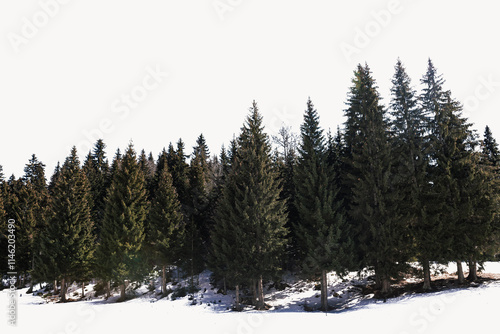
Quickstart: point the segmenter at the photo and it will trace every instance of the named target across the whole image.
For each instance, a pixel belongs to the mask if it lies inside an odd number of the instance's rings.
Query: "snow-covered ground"
[[[243,312],[234,312],[227,310],[232,302],[232,295],[216,294],[209,283],[209,275],[205,271],[200,277],[201,290],[195,295],[195,301],[185,297],[173,301],[169,298],[157,300],[154,294],[148,293],[146,286],[136,290],[138,297],[122,303],[115,303],[117,296],[106,301],[100,298],[63,304],[46,302],[42,297],[25,294],[27,289],[17,290],[17,327],[10,327],[7,322],[8,290],[0,291],[0,333],[130,333],[154,330],[159,332],[236,334],[265,333],[304,333],[320,329],[335,333],[341,332],[358,333],[463,333],[487,330],[497,334],[500,329],[498,314],[500,310],[500,281],[494,281],[471,287],[424,294],[409,294],[384,301],[361,295],[354,285],[365,282],[366,277],[352,276],[343,281],[330,274],[330,301],[337,309],[328,313],[304,312],[304,304],[314,307],[319,301],[319,291],[314,290],[314,282],[295,281],[292,277],[285,277],[288,288],[282,291],[270,290],[266,295],[266,302],[273,307],[270,311],[261,312],[248,309]],[[490,262],[485,265],[485,273],[500,274],[500,263]],[[456,269],[451,263],[447,270],[451,273]],[[92,286],[87,286],[87,295],[91,294]]]

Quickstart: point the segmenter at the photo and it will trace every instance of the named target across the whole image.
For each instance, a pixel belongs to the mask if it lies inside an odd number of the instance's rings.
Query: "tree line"
[[[443,85],[445,81],[429,59],[419,92],[413,87],[402,63],[399,59],[395,66],[389,105],[384,107],[369,66],[359,64],[355,70],[344,111],[345,123],[335,133],[325,132],[320,126],[318,112],[308,98],[299,136],[284,125],[277,136],[269,137],[264,130],[262,117],[254,100],[238,136],[217,155],[211,156],[203,134],[199,136],[191,154],[186,154],[182,139],[162,150],[156,159],[144,151],[137,153],[131,142],[123,153],[118,149],[109,163],[103,140],[98,140],[81,165],[74,146],[62,165],[58,164],[49,181],[45,175],[45,166],[34,154],[25,167],[23,177],[5,179],[1,173],[0,208],[1,224],[0,239],[2,258],[7,259],[7,218],[16,220],[16,266],[21,284],[41,282],[60,282],[62,302],[66,300],[67,282],[85,282],[97,277],[106,285],[109,296],[112,283],[120,287],[122,301],[128,282],[143,281],[154,269],[162,274],[162,294],[167,294],[166,284],[171,268],[181,268],[183,273],[192,277],[206,268],[213,270],[215,279],[236,289],[236,308],[240,307],[240,289],[252,290],[252,300],[257,309],[266,309],[263,286],[268,280],[279,281],[283,269],[321,281],[321,308],[328,310],[327,272],[334,270],[339,274],[368,267],[375,269],[376,286],[384,296],[390,293],[391,285],[411,270],[409,262],[419,262],[422,268],[424,290],[431,289],[430,261],[457,261],[459,284],[465,281],[462,261],[469,263],[469,280],[477,279],[477,266],[496,255],[499,249],[499,204],[500,150],[488,126],[481,140],[462,113],[462,106]],[[0,263],[1,273],[9,272],[6,259]]]

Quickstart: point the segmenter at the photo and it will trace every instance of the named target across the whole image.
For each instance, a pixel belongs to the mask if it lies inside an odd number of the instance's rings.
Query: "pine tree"
[[[59,161],[58,161],[50,180],[48,187],[49,196],[51,196],[53,195],[53,191],[58,178],[59,178],[60,174],[61,168]]]
[[[328,312],[328,305],[327,272],[333,270],[342,275],[350,255],[348,249],[349,245],[346,221],[341,209],[341,201],[338,195],[338,189],[335,184],[335,176],[338,171],[331,168],[327,161],[328,155],[325,145],[325,139],[319,124],[319,117],[310,99],[307,103],[307,109],[304,115],[304,121],[301,127],[301,141],[298,150],[299,154],[298,161],[295,171],[295,182],[296,192],[295,205],[298,211],[299,219],[295,227],[296,232],[295,237],[300,241],[299,245],[304,263],[303,267],[306,272],[321,275],[321,309]]]
[[[193,152],[188,173],[189,179],[189,190],[190,200],[186,207],[186,211],[189,223],[187,227],[187,245],[191,260],[192,274],[194,274],[194,270],[199,271],[203,268],[208,253],[210,233],[212,222],[212,218],[210,212],[209,194],[211,190],[209,182],[209,151],[202,133],[198,138],[195,146]]]
[[[73,147],[70,154],[60,170],[60,174],[54,186],[50,209],[51,213],[50,219],[42,239],[42,256],[49,261],[49,265],[56,274],[56,278],[61,279],[61,301],[66,302],[66,282],[70,280],[80,280],[88,278],[93,260],[94,246],[93,225],[91,219],[89,202],[90,198],[90,187],[87,179],[81,168],[75,147]]]
[[[424,269],[424,290],[430,289],[430,274],[429,259],[436,257],[434,240],[429,240],[429,235],[438,235],[439,231],[437,226],[427,219],[426,206],[426,197],[429,190],[427,172],[429,161],[429,142],[427,134],[427,130],[430,120],[428,113],[418,105],[418,101],[415,89],[411,85],[411,81],[401,61],[398,59],[395,68],[395,73],[392,80],[391,99],[390,103],[392,119],[391,123],[393,151],[396,158],[396,167],[393,181],[401,197],[398,208],[399,214],[407,225],[410,231],[416,247],[415,252]],[[407,247],[409,253],[412,247]],[[429,87],[428,92],[433,90]]]
[[[91,190],[91,213],[95,228],[95,233],[98,239],[99,240],[104,214],[104,203],[107,190],[110,184],[110,178],[109,176],[110,170],[105,151],[106,146],[101,138],[95,144],[92,152],[89,152],[83,167],[90,184]]]
[[[297,210],[295,203],[296,193],[294,181],[295,170],[297,161],[297,139],[295,134],[291,132],[291,127],[283,127],[278,130],[279,136],[273,136],[273,141],[280,147],[280,151],[277,151],[278,156],[276,162],[279,178],[282,185],[282,191],[280,195],[280,200],[285,201],[286,205],[287,222],[285,226],[289,232],[287,238],[291,241],[287,246],[286,264],[290,270],[296,265],[299,260],[299,246],[295,237],[296,233],[294,227],[299,220]]]
[[[146,217],[148,206],[144,176],[141,170],[132,144],[130,144],[123,157],[115,159],[114,163],[115,167],[113,179],[106,198],[105,212],[101,234],[101,242],[98,249],[98,262],[101,267],[99,271],[102,278],[106,280],[113,279],[121,284],[121,301],[125,300],[125,290],[127,281],[141,279],[144,272],[141,250],[144,242],[144,221]]]
[[[462,266],[462,261],[467,260],[475,263],[480,255],[479,251],[490,225],[493,213],[489,210],[487,185],[479,167],[478,157],[475,151],[476,142],[474,134],[470,129],[471,125],[461,115],[462,107],[460,103],[451,98],[451,92],[447,91],[442,94],[444,102],[435,117],[435,131],[433,135],[433,156],[435,163],[431,171],[433,185],[436,201],[439,205],[436,215],[444,226],[444,239],[440,245],[446,247],[441,251],[446,260],[457,260],[459,283],[464,281]]]
[[[483,155],[485,155],[492,166],[496,167],[496,169],[500,168],[500,152],[498,144],[493,136],[489,126],[486,126],[485,129],[483,143],[482,145],[483,149],[482,148]]]
[[[348,119],[349,136],[354,135],[349,131],[356,129],[354,138],[349,138],[352,158],[351,165],[352,171],[349,176],[353,192],[351,214],[357,225],[358,248],[362,251],[361,256],[365,263],[374,266],[378,285],[381,286],[381,293],[386,295],[390,290],[390,279],[398,276],[401,268],[407,260],[403,251],[408,242],[398,209],[398,197],[397,188],[393,185],[394,165],[394,156],[391,150],[389,128],[385,110],[379,103],[380,98],[378,94],[376,85],[368,66],[362,67],[358,65],[349,99],[348,117],[353,119]]]
[[[167,166],[165,164],[157,177],[158,183],[148,217],[149,228],[146,237],[146,241],[152,252],[152,257],[156,265],[159,265],[162,269],[162,293],[166,294],[166,267],[172,265],[178,264],[180,260],[182,245],[184,237],[184,223],[180,205],[176,192],[173,186],[172,178]]]
[[[6,196],[6,212],[8,217],[15,220],[16,228],[16,269],[19,277],[18,282],[18,286],[24,286],[26,276],[28,272],[33,272],[35,238],[37,230],[37,215],[41,213],[43,209],[37,203],[37,197],[33,186],[22,178],[16,179],[13,174],[7,183]],[[42,224],[41,220],[39,223]]]
[[[186,156],[184,152],[184,143],[181,138],[177,143],[177,148],[175,151],[170,143],[168,154],[168,167],[171,173],[173,178],[173,182],[179,197],[180,202],[184,206],[189,203],[189,187],[188,170],[189,166],[186,162]]]
[[[155,175],[156,164],[147,157],[144,148],[139,157],[139,164],[142,171],[145,177],[146,187],[148,196],[148,200],[152,199],[154,191]],[[150,153],[150,157],[152,158],[152,153]]]
[[[41,234],[47,227],[47,220],[49,199],[45,175],[45,165],[37,159],[36,155],[33,154],[27,165],[25,167],[23,181],[29,198],[28,202],[30,203],[28,208],[31,212],[31,217],[34,221],[32,225],[32,232],[29,236],[29,243],[31,250],[30,255],[31,253],[32,258],[30,262],[31,266],[29,270],[31,276],[30,289],[31,293],[34,282],[34,279],[42,280],[46,279],[42,276],[38,276],[38,272],[36,265],[37,262],[36,257],[40,254]]]
[[[217,216],[212,238],[214,261],[216,268],[222,270],[225,275],[231,279],[237,287],[247,279],[257,283],[257,309],[265,309],[263,291],[263,279],[273,277],[280,268],[280,259],[285,243],[286,227],[285,202],[278,200],[281,191],[276,170],[272,165],[271,150],[268,137],[263,131],[262,118],[254,101],[248,116],[239,136],[235,159],[218,208]]]

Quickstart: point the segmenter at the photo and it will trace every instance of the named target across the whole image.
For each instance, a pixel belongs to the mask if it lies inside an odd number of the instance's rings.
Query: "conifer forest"
[[[277,135],[267,135],[257,101],[249,101],[249,110],[229,146],[210,151],[203,134],[198,135],[195,147],[189,149],[180,138],[156,153],[137,147],[131,141],[115,152],[108,152],[104,139],[97,140],[90,152],[77,152],[76,145],[53,171],[47,171],[35,153],[28,159],[21,177],[1,175],[0,198],[0,250],[2,259],[8,259],[9,222],[15,221],[17,285],[49,284],[62,303],[67,301],[67,284],[94,281],[108,297],[114,288],[125,301],[128,286],[135,282],[150,282],[153,272],[161,279],[161,294],[169,295],[167,284],[175,275],[189,279],[189,288],[196,289],[196,275],[208,268],[213,284],[223,291],[232,290],[235,295],[234,310],[249,302],[258,310],[266,310],[264,285],[279,281],[284,271],[319,282],[321,309],[328,310],[327,273],[334,271],[339,275],[369,267],[375,271],[375,288],[379,296],[391,297],[393,285],[404,277],[416,274],[410,263],[419,263],[423,292],[433,288],[430,263],[457,262],[458,282],[477,280],[477,273],[485,261],[497,260],[500,252],[500,218],[499,214],[500,149],[489,126],[477,132],[462,114],[463,105],[444,86],[445,80],[429,58],[418,92],[400,60],[395,63],[390,99],[381,100],[376,81],[368,65],[359,64],[354,70],[350,87],[346,87],[345,110],[317,110],[311,98],[304,97],[303,119],[298,134],[284,123]],[[322,112],[343,112],[345,123],[319,125]],[[245,289],[253,292],[250,302],[239,297]],[[1,276],[9,272],[8,261],[1,261]]]

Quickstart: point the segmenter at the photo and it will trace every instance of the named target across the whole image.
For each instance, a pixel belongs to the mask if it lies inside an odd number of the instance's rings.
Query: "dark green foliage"
[[[184,144],[181,138],[177,143],[177,148],[175,151],[170,143],[169,148],[167,161],[168,167],[172,175],[174,187],[175,187],[182,205],[186,205],[190,201],[189,190],[188,168],[189,166],[186,162],[186,156],[184,152]]]
[[[36,260],[41,251],[40,246],[42,242],[41,238],[43,232],[47,227],[47,223],[49,199],[45,175],[45,166],[42,162],[38,161],[37,157],[33,154],[24,170],[25,174],[23,179],[29,198],[29,209],[32,213],[31,217],[34,221],[32,233],[29,239],[29,244],[32,249],[32,255],[30,272],[33,279],[44,280],[45,277],[37,275],[44,270],[38,270],[36,263],[43,262]]]
[[[214,259],[213,268],[237,285],[249,280],[261,281],[258,285],[259,304],[257,308],[264,308],[264,303],[262,289],[262,279],[273,277],[280,268],[280,258],[283,253],[285,243],[286,227],[285,203],[279,200],[281,189],[277,179],[277,171],[272,167],[271,150],[267,135],[263,133],[262,118],[254,102],[238,140],[236,155],[218,207],[212,239],[213,253]]]
[[[76,148],[74,147],[63,165],[54,187],[50,208],[50,217],[46,228],[43,233],[41,245],[41,259],[46,261],[48,275],[58,279],[71,279],[76,280],[88,278],[93,262],[94,246],[93,225],[91,219],[89,202],[90,198],[90,187],[87,179],[79,164]],[[65,300],[65,287],[62,286],[62,299]]]
[[[110,170],[105,151],[106,146],[101,138],[99,139],[94,146],[93,151],[89,153],[84,163],[83,169],[90,183],[91,195],[91,215],[94,223],[96,236],[99,239],[104,216],[105,198],[110,182]]]
[[[151,200],[153,197],[156,184],[155,183],[155,177],[156,165],[152,156],[151,152],[147,158],[145,152],[143,148],[139,157],[139,162],[140,168],[145,178],[146,187],[148,196],[148,200]]]
[[[425,274],[424,288],[430,288],[430,273],[428,269],[429,259],[435,259],[438,254],[439,241],[431,239],[438,236],[440,232],[440,225],[435,221],[428,219],[426,200],[429,194],[428,166],[429,162],[429,142],[428,131],[430,119],[425,109],[419,106],[415,90],[411,87],[411,82],[401,61],[398,59],[392,81],[390,110],[392,117],[391,123],[393,156],[395,160],[393,182],[400,197],[397,204],[397,211],[401,220],[407,227],[413,242],[409,242],[407,247],[408,255],[416,256],[424,264]],[[431,105],[423,95],[421,100],[427,105]],[[435,89],[428,87],[427,91],[436,93]],[[431,79],[427,81],[435,81]]]
[[[124,280],[140,280],[145,271],[145,264],[140,255],[144,240],[144,223],[148,208],[144,177],[136,157],[136,155],[131,143],[122,157],[113,161],[114,171],[113,179],[106,198],[105,212],[101,234],[101,241],[97,252],[99,273],[99,277],[108,280],[112,279],[123,284]]]
[[[348,147],[352,157],[351,164],[352,172],[348,174],[352,187],[352,200],[351,215],[354,219],[357,229],[357,246],[361,253],[363,262],[375,267],[378,282],[382,284],[382,292],[388,292],[390,278],[399,276],[399,272],[406,259],[403,250],[407,247],[408,239],[405,226],[397,209],[399,196],[393,182],[394,164],[395,160],[391,148],[388,122],[384,108],[379,104],[379,97],[375,83],[367,66],[358,65],[349,99],[348,118],[349,129],[356,131],[350,135]]]
[[[301,140],[298,150],[299,154],[294,177],[296,191],[295,202],[299,218],[294,227],[295,233],[293,237],[297,238],[304,271],[310,274],[319,274],[333,270],[341,275],[349,264],[350,252],[350,244],[345,217],[342,211],[341,200],[338,196],[339,190],[335,183],[336,175],[339,170],[334,170],[328,162],[328,153],[326,149],[324,136],[319,126],[319,117],[311,101],[308,100],[303,123],[301,127]],[[328,311],[326,279],[322,280],[322,309]]]
[[[152,259],[153,263],[163,269],[167,266],[173,265],[177,265],[181,262],[182,250],[185,234],[185,228],[180,204],[172,182],[172,178],[167,166],[165,164],[156,177],[158,183],[148,216],[146,233],[145,248],[148,252],[148,257]],[[165,281],[161,286],[165,288]]]
[[[286,203],[287,222],[285,226],[290,233],[287,237],[290,241],[287,246],[285,263],[288,269],[293,269],[300,264],[299,253],[300,251],[294,227],[299,220],[297,209],[295,205],[296,192],[294,180],[295,170],[297,159],[297,142],[296,135],[291,132],[291,128],[282,127],[278,132],[279,136],[273,136],[273,141],[278,145],[279,149],[277,153],[276,163],[279,177],[282,185],[282,190],[279,198]]]
[[[482,153],[488,160],[491,165],[494,166],[497,172],[500,167],[500,151],[497,143],[490,129],[487,125],[485,128],[484,137],[482,145]]]
[[[188,222],[186,240],[187,253],[190,260],[191,274],[201,271],[204,267],[207,258],[209,246],[210,230],[212,225],[212,218],[210,210],[210,202],[209,195],[213,186],[210,181],[209,158],[209,151],[202,133],[196,141],[196,145],[193,149],[193,152],[188,172],[189,196],[189,201],[185,206],[185,210]]]

